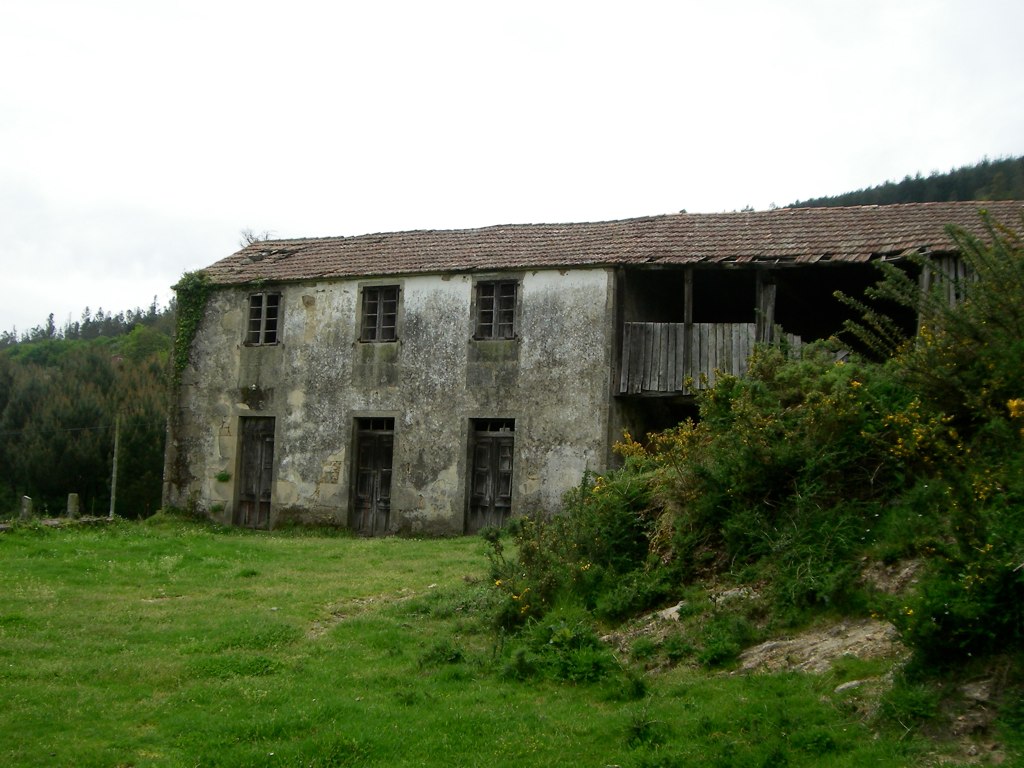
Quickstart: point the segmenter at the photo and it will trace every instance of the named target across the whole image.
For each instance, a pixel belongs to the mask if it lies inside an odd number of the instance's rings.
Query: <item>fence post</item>
[[[67,503],[67,517],[70,519],[78,519],[80,515],[80,499],[78,493],[69,493]]]
[[[115,428],[112,469],[111,486],[109,513],[108,518],[113,520],[115,513],[117,486],[120,425],[120,414],[118,413],[115,418]]]
[[[23,496],[21,500],[20,521],[26,521],[30,520],[33,514],[33,508],[32,499],[27,496]]]

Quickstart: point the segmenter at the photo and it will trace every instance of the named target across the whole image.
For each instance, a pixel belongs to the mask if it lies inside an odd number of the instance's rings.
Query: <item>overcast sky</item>
[[[607,220],[679,211],[710,212],[787,203],[1024,153],[1024,3],[1017,0],[700,1],[351,2],[174,0],[0,0],[0,330],[28,330],[53,313],[58,327],[89,308],[116,311],[168,301],[175,280],[237,250],[242,229],[299,237],[519,223]]]

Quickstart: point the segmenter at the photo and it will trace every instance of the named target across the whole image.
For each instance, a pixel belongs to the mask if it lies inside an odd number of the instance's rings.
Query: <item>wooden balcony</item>
[[[756,323],[662,323],[636,322],[624,324],[621,371],[619,393],[624,394],[691,394],[697,390],[712,387],[719,373],[739,376],[746,372],[749,357],[758,338],[758,328]],[[784,339],[792,351],[800,348],[801,338],[775,328],[774,339]]]

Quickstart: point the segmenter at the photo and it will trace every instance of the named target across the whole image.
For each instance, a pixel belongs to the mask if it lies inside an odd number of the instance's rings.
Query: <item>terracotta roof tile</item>
[[[267,241],[254,243],[204,270],[214,283],[224,285],[263,281],[276,282],[314,279],[472,271],[606,265],[736,263],[804,264],[822,262],[860,262],[880,258],[899,258],[916,251],[949,251],[953,245],[944,227],[951,223],[981,235],[980,209],[987,209],[998,220],[1015,226],[1024,212],[1024,201],[913,204],[835,208],[791,208],[768,211],[707,214],[677,214],[595,223],[503,225],[463,230],[426,230],[356,236]]]

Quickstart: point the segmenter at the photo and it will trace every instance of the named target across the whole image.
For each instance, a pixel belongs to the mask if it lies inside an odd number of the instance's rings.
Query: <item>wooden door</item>
[[[485,527],[502,527],[511,515],[512,499],[512,478],[514,458],[514,420],[508,419],[474,420],[471,447],[471,463],[469,503],[466,524],[466,532],[474,533]]]
[[[241,454],[239,480],[238,502],[234,521],[236,525],[253,528],[268,529],[270,524],[271,491],[273,471],[275,419],[266,417],[242,417],[241,422]]]
[[[366,536],[378,536],[388,532],[390,519],[392,469],[394,437],[394,418],[368,418],[357,420],[356,445],[356,457],[352,528],[356,533]]]

